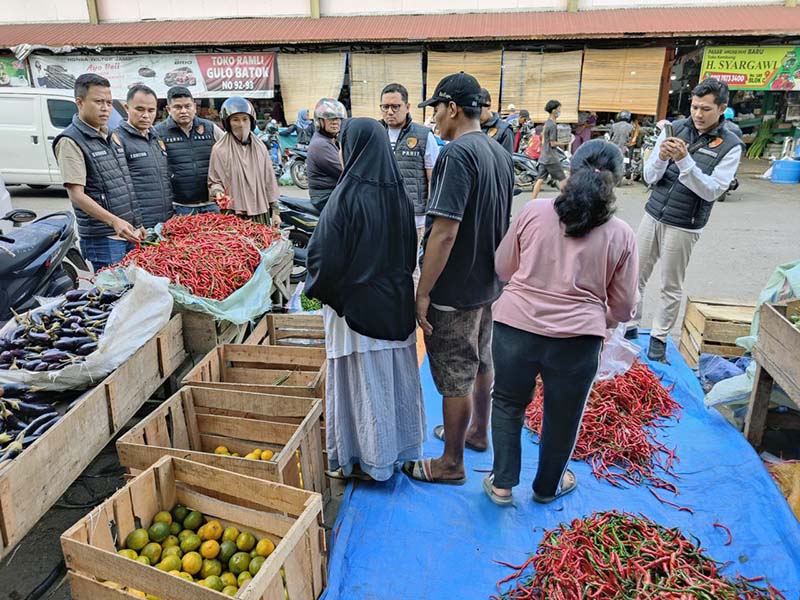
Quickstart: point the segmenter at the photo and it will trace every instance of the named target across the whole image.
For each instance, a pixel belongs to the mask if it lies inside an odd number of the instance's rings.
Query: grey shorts
[[[558,182],[563,181],[566,177],[563,168],[560,163],[546,164],[539,163],[537,167],[537,179],[546,179],[548,175]]]
[[[433,379],[439,393],[445,397],[463,397],[471,394],[477,374],[491,371],[493,367],[491,350],[492,322],[491,304],[476,309],[468,310],[442,311],[431,306],[428,313],[428,319],[433,328],[433,335],[424,337]]]

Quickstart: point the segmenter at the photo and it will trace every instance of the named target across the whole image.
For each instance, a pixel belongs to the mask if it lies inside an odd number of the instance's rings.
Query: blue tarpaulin
[[[697,536],[711,557],[721,562],[733,561],[722,573],[766,577],[791,600],[800,599],[800,526],[752,447],[715,411],[704,408],[701,385],[671,342],[667,353],[672,365],[650,364],[667,385],[674,383],[673,397],[684,406],[680,421],[658,433],[669,446],[677,446],[679,497],[662,491],[663,497],[694,508],[693,516],[657,502],[645,487],[620,489],[592,477],[588,464],[573,461],[571,468],[580,482],[575,492],[547,506],[533,503],[530,491],[537,464],[538,448],[527,429],[524,433],[522,483],[514,491],[516,507],[504,508],[493,505],[483,492],[481,482],[485,470],[491,469],[491,453],[466,452],[468,483],[461,487],[417,483],[398,473],[387,483],[349,484],[333,531],[326,600],[391,600],[484,599],[496,592],[495,583],[511,572],[492,561],[497,560],[520,564],[536,549],[545,529],[599,511],[616,509],[645,515],[667,527],[679,526],[683,532]],[[441,422],[441,398],[436,391],[426,362],[421,369],[429,429]],[[443,443],[430,436],[425,445],[425,456],[440,456]],[[734,542],[726,547],[727,534],[712,525],[716,521],[730,527]],[[646,336],[639,341],[646,348]]]

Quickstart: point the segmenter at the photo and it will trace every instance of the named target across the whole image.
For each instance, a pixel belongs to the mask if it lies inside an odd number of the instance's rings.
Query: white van
[[[0,88],[0,175],[7,185],[26,184],[37,189],[62,183],[58,166],[52,148],[52,142],[59,133],[70,124],[77,109],[72,91],[40,88]],[[108,124],[112,129],[127,118],[121,104],[115,100],[115,110]]]

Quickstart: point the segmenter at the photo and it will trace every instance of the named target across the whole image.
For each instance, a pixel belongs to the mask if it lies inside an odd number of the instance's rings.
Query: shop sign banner
[[[775,46],[771,47],[709,47],[704,50],[702,69],[702,78],[715,77],[728,83],[730,89],[786,91],[800,90],[800,48],[789,46]]]
[[[84,73],[97,73],[110,81],[114,99],[125,99],[129,88],[137,84],[143,84],[152,88],[160,98],[166,98],[167,92],[172,86],[183,86],[188,88],[196,98],[243,96],[254,98],[273,98],[275,53],[252,53],[111,55],[65,55],[55,56],[35,54],[29,58],[35,87],[73,89],[76,77]]]
[[[20,61],[13,57],[0,57],[0,87],[29,87],[30,83],[26,65],[24,61]]]

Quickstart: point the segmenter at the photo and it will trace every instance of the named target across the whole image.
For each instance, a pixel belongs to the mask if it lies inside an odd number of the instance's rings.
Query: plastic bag
[[[322,314],[322,310],[310,311],[305,311],[302,306],[301,296],[304,291],[305,281],[301,281],[297,285],[288,305],[288,312],[296,314],[318,315]]]
[[[0,383],[23,383],[51,391],[78,390],[94,385],[121,365],[168,323],[172,312],[173,300],[169,292],[167,279],[153,276],[142,269],[131,266],[119,272],[112,283],[98,283],[99,287],[118,287],[120,283],[129,283],[133,286],[114,306],[103,334],[98,340],[98,348],[81,362],[66,367],[57,371],[33,372],[22,370],[0,371]],[[46,312],[65,300],[60,298],[33,311],[37,313]],[[0,331],[1,337],[17,326],[13,318]]]
[[[766,302],[774,303],[783,300],[791,299],[800,296],[800,260],[778,266],[772,274],[759,296],[749,336],[742,337],[735,340],[737,345],[751,353],[756,341],[760,316],[760,308]]]
[[[620,323],[615,329],[607,331],[605,341],[601,355],[600,364],[596,380],[609,380],[619,375],[625,374],[631,367],[639,354],[640,347],[624,338],[626,327],[624,323]]]
[[[698,371],[700,382],[705,392],[708,392],[716,383],[745,373],[746,365],[743,368],[721,356],[704,353],[700,355]]]

